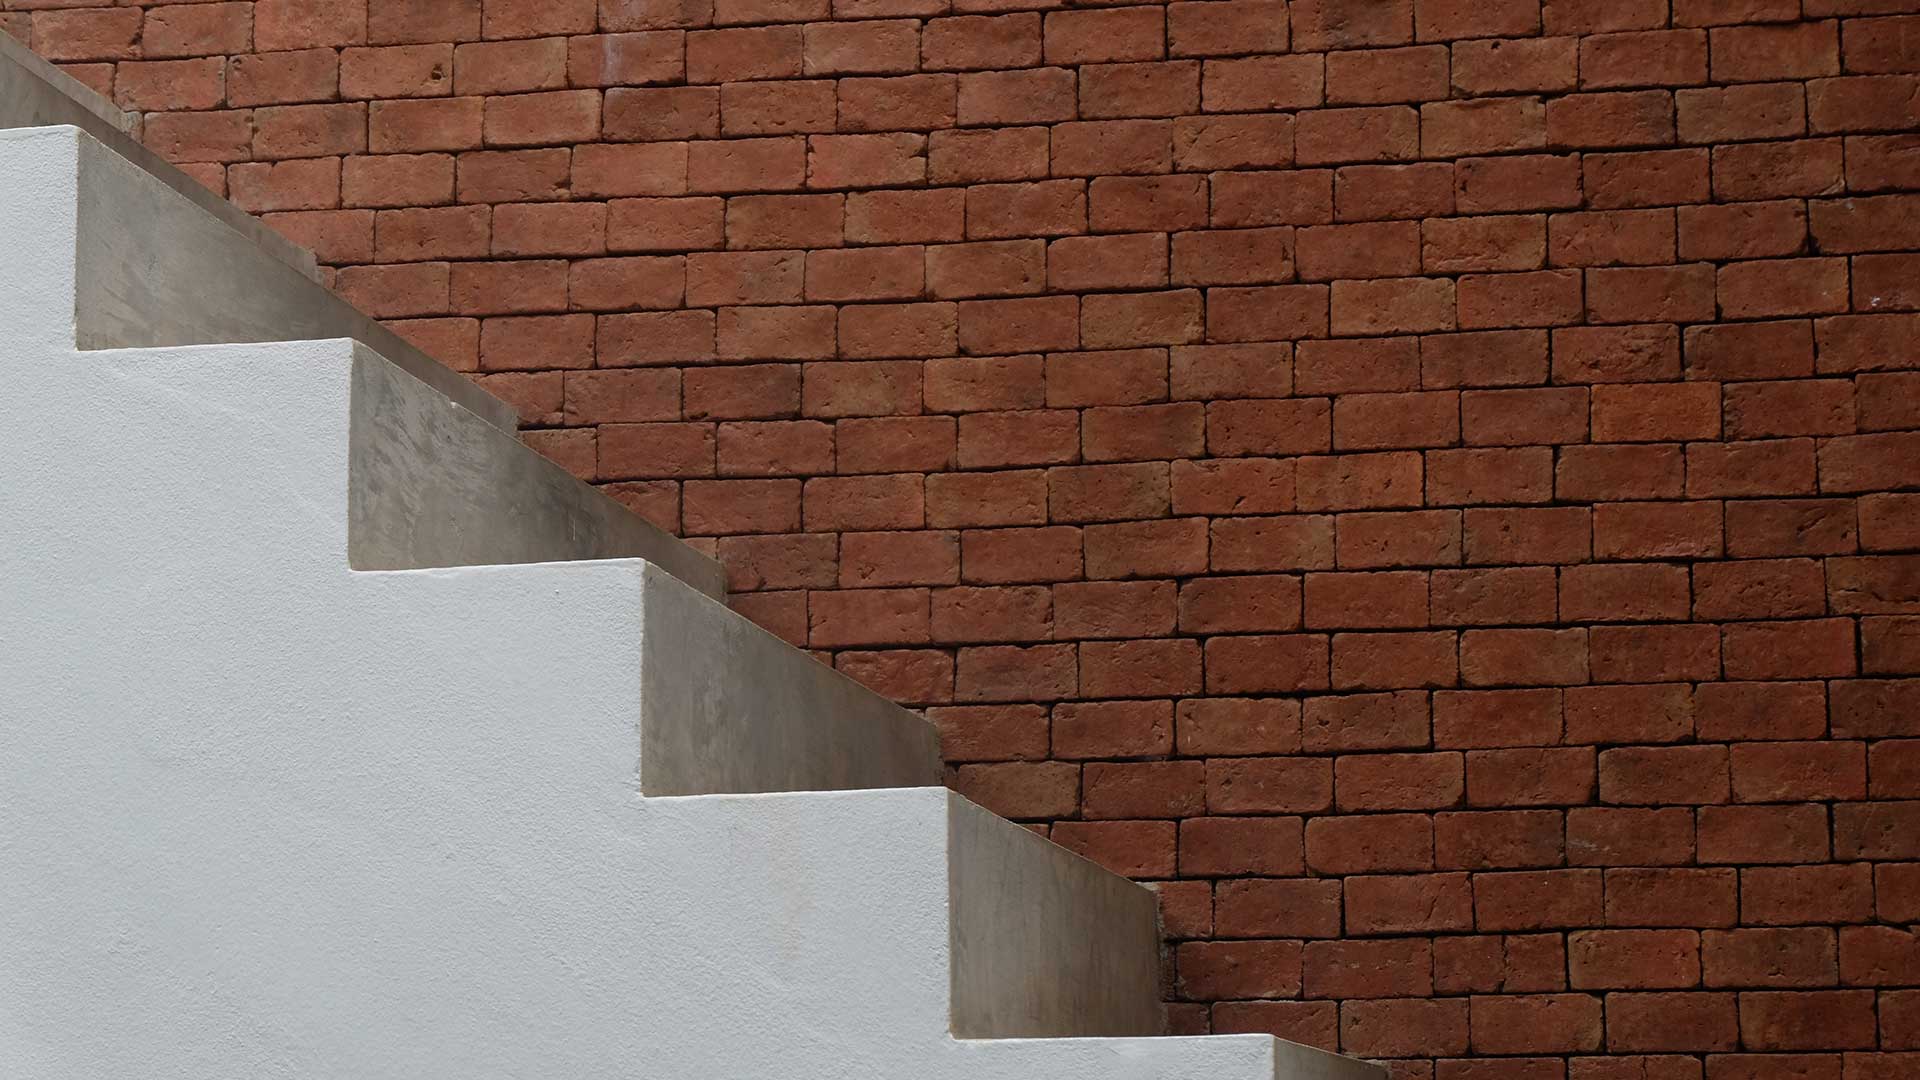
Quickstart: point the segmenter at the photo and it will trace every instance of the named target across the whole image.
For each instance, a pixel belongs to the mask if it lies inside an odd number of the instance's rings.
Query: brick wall
[[[1164,891],[1179,1029],[1268,1032],[1396,1062],[1396,1077],[1450,1080],[1896,1080],[1920,1072],[1920,425],[1920,57],[1920,0],[1226,0],[1043,10],[1048,0],[479,0],[302,0],[161,4],[3,0],[0,23],[146,118],[152,145],[321,254],[344,294],[523,409],[534,445],[727,562],[743,611],[940,722],[960,790]]]

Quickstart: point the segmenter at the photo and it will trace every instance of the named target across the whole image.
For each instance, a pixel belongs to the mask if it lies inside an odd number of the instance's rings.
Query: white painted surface
[[[285,1078],[968,1078],[1377,1078],[1369,1067],[1262,1038],[955,1040],[951,891],[970,888],[965,850],[1036,864],[971,886],[1048,877],[1071,883],[1033,902],[1100,904],[1115,886],[1046,844],[992,842],[994,822],[936,788],[644,798],[649,719],[729,723],[750,734],[757,708],[784,716],[783,757],[811,716],[823,737],[806,751],[859,755],[858,736],[885,740],[898,715],[873,712],[862,727],[732,687],[702,698],[718,677],[767,672],[774,696],[795,692],[787,659],[730,665],[652,644],[697,640],[721,609],[635,559],[367,572],[348,567],[354,365],[374,361],[343,341],[77,352],[72,323],[72,135],[0,137],[0,231],[36,256],[0,259],[0,386],[10,406],[0,481],[0,1074],[34,1080]],[[1025,985],[1081,978],[1104,927],[1079,915],[1034,924],[1067,928],[1050,948],[986,904],[967,931],[1029,968]],[[1071,991],[1019,1011],[1048,1032],[1111,1029],[1110,1006]],[[861,779],[926,767],[910,753]],[[1122,898],[1116,919],[1149,910]]]

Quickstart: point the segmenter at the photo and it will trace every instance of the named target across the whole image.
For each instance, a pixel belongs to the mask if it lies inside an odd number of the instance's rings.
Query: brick
[[[1373,281],[1335,281],[1331,293],[1331,325],[1333,332],[1341,335],[1426,332],[1454,329],[1456,321],[1455,282],[1441,278],[1402,278]]]
[[[1413,160],[1419,156],[1420,114],[1409,106],[1377,106],[1315,110],[1300,114],[1295,141],[1295,158],[1302,165],[1373,161]]]
[[[1185,997],[1209,1000],[1222,997],[1255,998],[1292,997],[1298,995],[1300,982],[1300,945],[1296,942],[1258,941],[1254,942],[1194,942],[1181,944],[1176,953],[1178,991]]]
[[[1322,224],[1333,220],[1332,170],[1308,170],[1278,172],[1216,173],[1211,177],[1213,225],[1225,227]],[[1162,181],[1095,180],[1094,228],[1105,228],[1101,193],[1120,184],[1184,185],[1183,192],[1202,178],[1173,177]],[[1209,216],[1204,197],[1197,206],[1182,205],[1189,214],[1196,210],[1197,224],[1204,224]],[[1180,223],[1165,227],[1178,228]]]
[[[1873,1011],[1873,994],[1869,991],[1770,991],[1746,993],[1740,996],[1740,1027],[1742,1040],[1748,1045],[1773,1050],[1821,1050],[1871,1048],[1875,1042],[1876,1023]]]
[[[377,95],[358,92],[367,89],[364,79],[347,75],[359,50],[348,50],[344,61],[330,49],[302,49],[285,52],[234,56],[227,61],[224,81],[227,104],[234,106],[274,105],[329,101],[338,93],[347,97],[369,97]],[[436,93],[448,92],[444,67]],[[123,88],[131,65],[124,65],[121,77]],[[415,96],[411,93],[383,93],[377,96]],[[384,91],[410,88],[385,85],[378,88]],[[394,75],[390,67],[385,75]]]
[[[453,55],[453,92],[462,96],[512,94],[565,88],[568,83],[568,46],[565,38],[554,38],[462,44],[455,49]]]
[[[1809,84],[1808,109],[1811,129],[1817,133],[1848,131],[1902,130],[1911,127],[1914,111],[1914,94],[1920,80],[1910,75],[1882,75],[1817,80]]]
[[[1293,635],[1288,636],[1222,637],[1209,640],[1205,648],[1205,662],[1208,693],[1239,694],[1327,688],[1329,681],[1329,644],[1322,635]]]
[[[1249,874],[1296,875],[1302,871],[1303,823],[1299,817],[1238,818],[1234,817],[1199,817],[1180,821],[1180,875],[1186,877],[1237,876]]]
[[[1767,25],[1726,26],[1712,29],[1713,77],[1718,81],[1738,82],[1809,78],[1840,74],[1839,22],[1831,21]]]
[[[1298,231],[1299,274],[1305,280],[1331,280],[1339,278],[1370,278],[1411,276],[1420,270],[1420,227],[1411,222],[1376,222],[1305,228]]]
[[[1557,995],[1477,997],[1472,1000],[1472,1046],[1480,1053],[1560,1053],[1598,1050],[1601,1038],[1601,1003],[1596,997],[1580,994]]]
[[[456,160],[456,190],[458,201],[470,203],[562,200],[569,190],[570,158],[565,149],[462,153]],[[616,203],[609,216],[618,223],[626,216],[623,212],[644,209],[644,203],[622,207]],[[719,204],[715,199],[709,207],[697,207],[712,210],[714,222],[717,227]],[[699,204],[683,203],[683,209],[694,210]]]
[[[1091,819],[1114,818],[1179,817],[1199,812],[1202,808],[1201,781],[1202,763],[1189,761],[1162,762],[1096,762],[1087,764],[1083,770],[1082,814]]]
[[[1697,566],[1694,587],[1696,617],[1715,619],[1756,619],[1820,615],[1826,612],[1826,581],[1819,564],[1811,560],[1755,560],[1726,564]]]
[[[195,56],[216,56],[248,52],[251,42],[253,13],[248,5],[240,3],[209,3],[183,7],[170,7],[148,12],[140,30],[140,54],[149,59]],[[269,14],[267,23],[262,28],[263,35],[272,35],[271,14],[274,6],[269,4],[266,10]],[[263,43],[262,50],[273,47]]]
[[[1532,97],[1501,97],[1425,104],[1420,109],[1420,144],[1423,157],[1454,158],[1474,155],[1504,153],[1545,148],[1547,141],[1546,112],[1540,100]]]
[[[1167,17],[1168,53],[1174,56],[1212,56],[1286,51],[1289,43],[1287,9],[1275,0],[1227,0],[1222,3],[1173,3],[1168,6]]]
[[[1609,925],[1666,927],[1679,926],[1727,927],[1735,924],[1738,911],[1739,872],[1732,869],[1673,868],[1669,869],[1636,868],[1606,870],[1606,920]],[[1648,814],[1664,811],[1603,811],[1607,813]]]
[[[1332,686],[1337,689],[1383,690],[1405,688],[1448,687],[1458,685],[1457,641],[1451,631],[1338,634],[1333,641]]]
[[[613,88],[606,92],[603,105],[603,132],[607,138],[618,140],[668,140],[718,136],[720,128],[719,87],[670,87],[641,89]]]
[[[1341,51],[1327,54],[1325,61],[1326,96],[1329,103],[1363,105],[1410,103],[1444,99],[1448,93],[1449,56],[1445,46],[1430,45],[1393,49]]]
[[[1578,207],[1582,203],[1580,160],[1571,156],[1524,155],[1511,157],[1465,159],[1456,163],[1456,203],[1461,213],[1484,213]]]
[[[831,79],[772,83],[732,83],[721,86],[722,133],[729,135],[774,135],[811,132],[831,132],[835,129],[836,87]]]
[[[928,145],[928,180],[937,184],[1013,181],[1044,179],[1049,173],[1050,131],[1043,127],[1016,127],[992,129],[936,131],[931,134]]]
[[[448,312],[450,268],[444,263],[423,263],[403,266],[383,267],[351,267],[343,271],[336,282],[337,292],[364,311],[378,318],[411,317],[426,315],[443,315]]]
[[[1665,559],[1687,555],[1695,557],[1715,557],[1722,549],[1720,502],[1681,502],[1677,503],[1604,503],[1597,508],[1594,520],[1594,552],[1604,559]]]
[[[742,195],[727,199],[725,221],[727,247],[733,249],[783,249],[840,246],[843,233],[844,197],[836,194],[820,195]]]
[[[1708,35],[1702,31],[1677,29],[1596,35],[1580,41],[1581,87],[1602,88],[1697,85],[1708,81]]]
[[[1829,928],[1797,928],[1789,929],[1749,929],[1709,931],[1702,935],[1702,959],[1706,985],[1720,987],[1780,987],[1831,986],[1838,982],[1834,931]]]
[[[1692,987],[1699,983],[1701,970],[1701,946],[1698,934],[1688,930],[1601,930],[1570,933],[1568,940],[1569,983],[1576,989],[1651,989]]]
[[[1444,747],[1475,748],[1551,744],[1559,741],[1561,730],[1561,696],[1559,690],[1539,689],[1532,690],[1450,691],[1435,693],[1433,703],[1434,745]]]
[[[842,308],[839,315],[839,347],[841,356],[849,359],[898,357],[951,354],[958,349],[958,317],[955,305],[948,303],[858,305]]]
[[[1838,191],[1842,183],[1842,148],[1835,139],[1771,143],[1739,144],[1714,148],[1714,193],[1724,199],[1766,199],[1824,195]]]
[[[676,82],[684,78],[684,35],[677,30],[573,37],[568,39],[568,71],[571,82],[577,86],[621,86]]]
[[[1804,212],[1798,203],[1771,202],[1712,207],[1682,207],[1679,212],[1681,257],[1689,259],[1723,259],[1789,256],[1802,253],[1808,240]]]
[[[1178,118],[1172,121],[1172,148],[1174,169],[1182,171],[1282,167],[1294,161],[1294,117],[1283,115],[1220,115]],[[1157,140],[1152,148],[1157,152]]]
[[[1741,1043],[1735,994],[1657,992],[1608,994],[1608,1049],[1615,1052],[1647,1052],[1720,1051],[1736,1049]]]
[[[962,534],[962,579],[968,582],[1003,584],[1075,579],[1080,576],[1082,563],[1080,531],[1071,527],[970,531]]]
[[[952,126],[958,105],[958,84],[951,75],[901,75],[892,79],[840,79],[839,84],[839,130],[846,131],[929,131]]]
[[[803,475],[832,469],[834,453],[833,428],[816,420],[732,422],[721,424],[718,433],[718,472],[723,476]]]
[[[1045,61],[1050,64],[1077,64],[1158,59],[1165,53],[1166,21],[1163,9],[1130,8],[1105,10],[1050,12],[1045,17]]]
[[[992,811],[1014,819],[1051,817],[1074,810],[1078,800],[1079,772],[1077,767],[1055,762],[1016,762],[964,765],[958,771],[954,786],[960,793]]]
[[[1759,863],[1786,864],[1826,860],[1829,848],[1826,808],[1816,805],[1795,806],[1716,806],[1700,808],[1698,822],[1699,860],[1704,863]]]
[[[1322,51],[1368,45],[1405,44],[1413,38],[1413,5],[1411,0],[1391,0],[1385,3],[1369,3],[1364,0],[1306,0],[1292,7],[1295,31],[1294,47],[1301,51]]]
[[[1580,807],[1568,811],[1566,840],[1570,864],[1593,866],[1655,866],[1687,864],[1694,858],[1695,827],[1692,813],[1684,807],[1641,808],[1623,807]],[[1691,925],[1691,920],[1674,913],[1659,917],[1660,925]],[[1644,922],[1649,918],[1643,913],[1637,917]]]
[[[520,203],[497,207],[493,217],[493,254],[509,256],[592,256],[606,253],[606,206],[597,203],[553,204]]]
[[[929,20],[924,26],[921,41],[921,66],[927,70],[978,70],[1037,66],[1042,60],[1042,16],[1035,12],[1019,12],[1002,15],[967,15]]]

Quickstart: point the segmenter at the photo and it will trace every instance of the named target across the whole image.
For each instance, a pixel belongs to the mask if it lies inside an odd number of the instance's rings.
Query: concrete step
[[[321,279],[313,256],[147,149],[139,140],[144,117],[118,109],[112,102],[44,60],[10,35],[0,35],[0,130],[57,126],[79,127],[119,155],[132,162],[309,279]]]
[[[433,360],[313,280],[311,259],[136,144],[101,116],[13,55],[20,48],[8,38],[0,57],[0,155],[10,159],[0,225],[18,248],[43,253],[34,264],[0,267],[0,282],[36,298],[36,317],[14,331],[55,335],[86,350],[197,344],[352,338],[365,343],[451,400],[504,431],[518,428],[514,410],[470,380]],[[61,117],[68,127],[25,126],[49,116]]]

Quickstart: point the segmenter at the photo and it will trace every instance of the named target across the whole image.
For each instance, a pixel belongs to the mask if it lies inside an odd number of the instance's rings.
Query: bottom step
[[[1154,921],[1150,894],[938,788],[660,798],[555,789],[461,791],[475,775],[369,754],[355,785],[294,787],[199,754],[163,754],[152,744],[128,747],[115,773],[156,772],[175,788],[169,815],[102,820],[99,804],[70,818],[5,820],[0,900],[14,932],[0,937],[0,1051],[13,1075],[36,1078],[274,1076],[457,1078],[653,1076],[678,1080],[1083,1080],[1381,1080],[1374,1067],[1259,1036],[1188,1038],[955,1038],[956,1021],[978,1035],[1116,1033],[1156,1023]],[[11,758],[8,774],[59,769],[50,758]],[[86,843],[33,843],[66,835],[76,819],[93,821]],[[179,816],[184,797],[200,803],[204,820]]]

